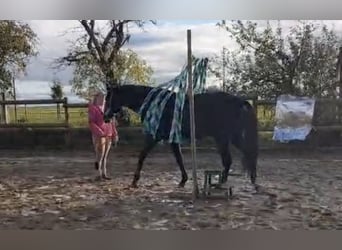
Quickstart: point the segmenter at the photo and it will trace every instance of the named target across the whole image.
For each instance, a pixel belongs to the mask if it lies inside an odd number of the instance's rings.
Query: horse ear
[[[106,91],[109,92],[111,88],[110,89],[110,84],[108,83],[106,83]]]
[[[106,83],[105,82],[107,92],[109,92],[112,88],[114,86],[112,81],[111,80],[107,80]]]
[[[109,80],[108,82],[107,80],[106,87],[107,92],[112,91],[118,91],[120,87],[120,85],[117,81]]]

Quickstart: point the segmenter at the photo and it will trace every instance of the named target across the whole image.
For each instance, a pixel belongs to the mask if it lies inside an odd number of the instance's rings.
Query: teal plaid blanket
[[[188,90],[188,73],[187,66],[184,66],[180,74],[170,81],[162,84],[150,91],[145,99],[143,104],[139,111],[141,115],[143,124],[144,132],[152,135],[154,139],[161,139],[166,140],[170,143],[182,143],[183,140],[182,135],[182,130],[183,110]],[[193,95],[203,93],[205,90],[207,71],[207,58],[198,59],[200,58],[194,58],[192,67],[193,77]]]

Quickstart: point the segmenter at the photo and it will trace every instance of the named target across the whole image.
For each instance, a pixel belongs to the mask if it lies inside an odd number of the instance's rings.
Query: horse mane
[[[121,89],[134,90],[140,92],[145,92],[146,90],[150,90],[154,87],[149,86],[134,84],[124,84],[126,85],[121,85],[120,88]]]
[[[135,84],[127,84],[119,86],[119,90],[122,96],[125,101],[125,105],[133,110],[133,111],[138,112],[141,106],[149,92],[153,89],[153,88],[154,87]]]

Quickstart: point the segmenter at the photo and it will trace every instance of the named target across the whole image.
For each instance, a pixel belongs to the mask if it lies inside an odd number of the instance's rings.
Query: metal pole
[[[14,101],[18,100],[16,98],[16,90],[15,81],[15,77],[13,76],[12,84],[13,86],[13,91]],[[15,103],[14,108],[15,118],[15,122],[17,122],[17,107]]]
[[[341,98],[342,98],[342,47],[340,47],[339,50],[337,65],[336,74],[337,72],[337,81],[339,89],[338,97]]]
[[[337,79],[338,90],[338,94],[337,98],[341,99],[342,97],[342,47],[340,47],[339,50],[338,59],[336,67]],[[338,122],[340,123],[342,119],[341,109],[341,105],[339,101],[337,107],[338,118]]]
[[[191,142],[192,160],[192,164],[193,186],[193,190],[192,197],[194,202],[197,198],[199,193],[198,187],[197,176],[196,168],[197,170],[196,157],[196,149],[195,128],[195,123],[194,104],[193,89],[192,68],[192,59],[191,38],[191,30],[187,30],[188,55],[188,95],[189,99],[190,117]]]
[[[225,49],[223,46],[222,55],[222,91],[225,91]]]

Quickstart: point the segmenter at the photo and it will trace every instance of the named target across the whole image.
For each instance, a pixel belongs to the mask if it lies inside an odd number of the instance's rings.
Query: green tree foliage
[[[55,100],[59,100],[63,98],[64,97],[63,88],[63,87],[60,81],[56,80],[54,80],[53,83],[50,88],[51,90],[51,95],[50,93],[51,98]]]
[[[26,67],[30,58],[33,56],[37,55],[36,44],[38,40],[36,35],[33,31],[28,24],[21,22],[17,21],[5,20],[0,20],[0,92],[3,92],[9,90],[12,80],[13,74],[23,72],[25,72]]]
[[[147,85],[151,82],[152,68],[133,51],[131,50],[122,49],[118,54],[116,59],[118,62],[117,67],[113,70],[116,80],[122,84],[124,84],[128,82],[132,82],[140,84]],[[106,78],[98,64],[96,64],[90,55],[86,60],[79,61],[75,63],[74,75],[72,81],[72,90],[79,96],[86,98],[96,90],[100,90],[104,91],[105,89]]]
[[[232,39],[239,45],[237,50],[227,49],[222,61],[221,55],[216,58],[216,63],[211,67],[212,71],[218,78],[222,78],[222,62],[225,66],[226,77],[225,86],[227,91],[237,92],[248,95],[257,95],[265,99],[274,98],[281,94],[305,95],[318,97],[325,96],[334,96],[336,92],[336,62],[338,53],[338,49],[341,44],[340,39],[335,32],[322,23],[305,21],[300,21],[294,26],[290,27],[289,32],[284,33],[281,22],[274,23],[267,22],[266,27],[260,27],[257,23],[250,21],[223,21],[218,24],[221,28],[226,30]]]
[[[152,74],[152,70],[145,61],[140,58],[137,54],[130,50],[124,50],[123,47],[130,40],[129,27],[136,26],[143,28],[146,22],[133,20],[109,20],[104,24],[94,20],[80,20],[81,27],[83,28],[80,36],[70,47],[68,55],[58,60],[57,64],[61,66],[70,65],[74,65],[74,78],[72,79],[73,91],[79,96],[87,98],[90,93],[94,90],[103,89],[106,84],[121,84],[127,81],[133,81],[142,84],[147,84]]]
[[[52,81],[54,82],[53,83],[50,88],[51,89],[51,93],[50,95],[52,99],[56,100],[60,100],[64,97],[63,88],[63,87],[60,81],[56,79]],[[61,118],[60,103],[58,103],[57,106],[57,119],[59,119]]]

